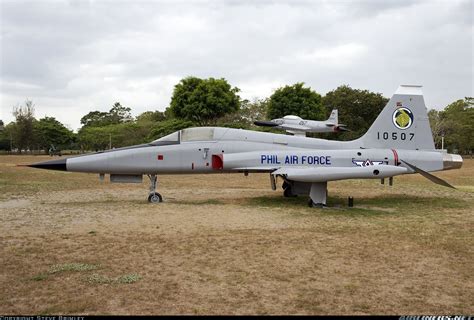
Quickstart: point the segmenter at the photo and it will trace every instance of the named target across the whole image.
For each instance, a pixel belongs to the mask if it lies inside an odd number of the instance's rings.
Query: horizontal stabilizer
[[[327,127],[335,127],[335,131],[339,132],[344,131],[344,132],[349,131],[351,131],[345,127],[347,126],[343,124],[337,124],[339,125],[333,124],[326,124]]]
[[[337,131],[348,132],[352,130],[348,129],[345,125],[339,125],[337,129],[339,130]]]
[[[420,174],[431,181],[435,183],[443,186],[448,187],[455,189],[457,189],[456,188],[444,180],[429,173],[407,162],[403,160],[400,160],[405,164],[411,169]]]

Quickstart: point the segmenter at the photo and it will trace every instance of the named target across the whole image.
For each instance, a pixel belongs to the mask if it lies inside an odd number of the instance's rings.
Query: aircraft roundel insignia
[[[392,118],[393,124],[399,129],[403,129],[401,130],[408,129],[413,123],[413,121],[414,117],[412,112],[408,108],[402,107],[398,107],[394,112]]]

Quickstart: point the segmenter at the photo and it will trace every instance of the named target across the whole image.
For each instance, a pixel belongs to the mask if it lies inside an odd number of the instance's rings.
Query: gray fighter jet
[[[402,85],[398,89],[364,136],[352,141],[335,141],[219,127],[201,127],[184,129],[146,144],[123,148],[76,157],[33,164],[29,167],[77,172],[98,173],[102,180],[105,174],[110,174],[110,182],[140,183],[144,174],[150,178],[150,192],[147,200],[153,203],[162,201],[162,196],[156,192],[157,174],[175,174],[239,172],[269,172],[272,189],[276,189],[276,176],[283,179],[284,196],[309,195],[310,206],[326,206],[328,181],[351,179],[383,179],[405,174],[419,173],[434,182],[445,186],[453,187],[445,181],[431,174],[431,172],[458,168],[462,167],[462,157],[435,149],[425,105],[420,86]]]
[[[306,132],[313,133],[334,132],[349,131],[344,124],[338,124],[338,109],[333,109],[328,119],[324,121],[306,120],[294,115],[288,115],[282,118],[277,119],[273,119],[269,121],[255,121],[254,124],[258,126],[271,127],[285,130],[293,135],[306,136]]]

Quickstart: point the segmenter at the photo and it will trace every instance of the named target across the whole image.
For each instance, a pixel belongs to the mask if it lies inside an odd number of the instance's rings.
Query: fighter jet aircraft
[[[309,195],[309,206],[326,206],[328,181],[347,179],[383,179],[405,174],[419,173],[437,184],[453,187],[429,172],[460,168],[462,164],[462,157],[435,149],[425,105],[420,86],[401,85],[366,133],[361,137],[352,141],[333,141],[313,138],[217,127],[201,127],[184,129],[146,144],[123,148],[76,157],[33,164],[29,167],[77,172],[87,172],[98,173],[103,180],[105,174],[110,174],[110,182],[140,183],[144,174],[150,178],[150,190],[148,201],[153,203],[162,202],[162,196],[156,192],[157,174],[174,174],[240,172],[266,172],[270,174],[272,189],[276,189],[275,178],[280,176],[283,180],[284,196]]]
[[[305,136],[307,132],[315,133],[349,131],[344,124],[338,124],[338,109],[333,109],[329,117],[326,121],[322,121],[306,120],[294,115],[288,115],[282,118],[277,119],[273,119],[269,121],[255,121],[254,124],[258,126],[271,127],[285,130],[289,133],[294,135]]]

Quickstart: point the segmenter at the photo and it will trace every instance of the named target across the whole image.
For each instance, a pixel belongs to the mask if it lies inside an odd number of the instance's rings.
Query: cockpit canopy
[[[160,145],[165,145],[178,144],[182,142],[195,141],[210,141],[215,140],[214,133],[216,128],[210,127],[198,127],[194,128],[189,128],[178,131],[158,139],[149,144],[157,146]]]
[[[298,116],[292,115],[286,115],[288,116],[284,116],[283,119],[290,120],[302,120],[302,118]]]

